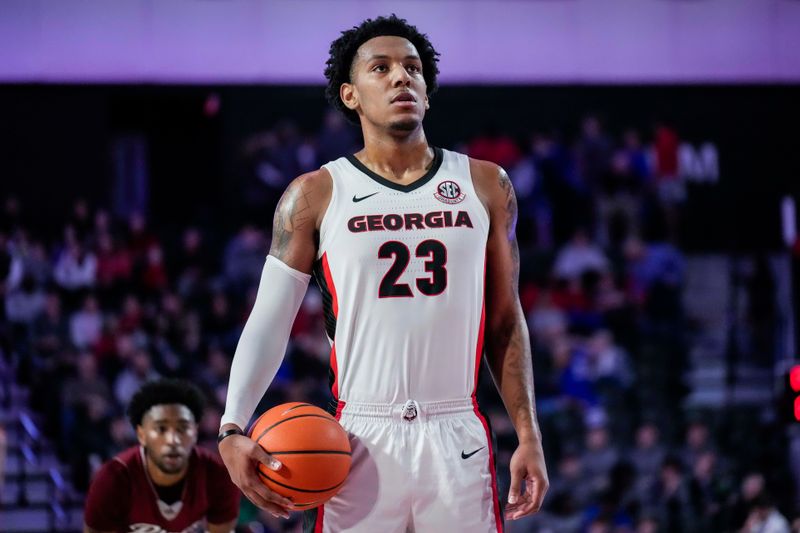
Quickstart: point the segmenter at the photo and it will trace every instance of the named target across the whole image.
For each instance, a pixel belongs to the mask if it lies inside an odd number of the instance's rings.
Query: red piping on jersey
[[[487,435],[487,441],[489,452],[489,466],[492,482],[493,503],[497,533],[503,533],[503,523],[501,515],[496,472],[494,461],[494,453],[492,443],[492,435],[486,420],[479,410],[476,396],[472,396],[474,412],[481,422]]]
[[[483,284],[481,302],[481,312],[475,359],[474,382],[472,397],[474,398],[477,392],[479,372],[480,370],[481,357],[483,352],[484,344],[485,311],[485,297],[486,275],[486,259],[485,257],[484,262]]]
[[[326,284],[331,295],[333,312],[334,317],[338,319],[338,299],[335,287],[327,258],[327,252],[322,255],[321,261]],[[334,375],[334,379],[331,387],[331,391],[334,399],[338,400],[338,366],[336,357],[335,340],[334,341],[331,348],[330,361],[330,366]]]
[[[317,508],[317,515],[315,523],[314,533],[322,533],[323,529],[324,513],[324,504]],[[337,404],[337,410],[336,408],[335,418],[337,421],[340,420],[342,412],[346,404],[344,401],[339,400]]]
[[[338,401],[338,367],[336,355],[335,340],[331,348],[330,361],[330,365],[332,369],[334,377],[333,382],[331,386],[331,391],[334,399]]]
[[[338,300],[329,265],[327,258],[327,252],[323,254],[321,260],[325,279],[332,298],[332,305],[333,309],[334,317],[338,318]]]

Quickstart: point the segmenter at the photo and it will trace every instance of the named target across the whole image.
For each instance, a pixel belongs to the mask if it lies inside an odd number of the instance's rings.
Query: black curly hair
[[[127,415],[134,428],[140,425],[145,414],[155,405],[179,404],[187,407],[192,413],[196,422],[200,422],[206,402],[204,395],[197,386],[189,382],[175,379],[162,379],[157,381],[146,383],[133,396],[127,409]]]
[[[429,98],[438,88],[437,77],[439,70],[437,64],[439,54],[433,47],[427,36],[419,32],[416,27],[393,14],[389,16],[364,20],[361,24],[343,32],[340,37],[331,43],[328,59],[326,63],[325,76],[329,82],[324,93],[330,104],[344,114],[348,120],[354,124],[359,125],[358,114],[344,105],[340,98],[339,93],[342,83],[351,83],[352,63],[358,48],[368,40],[381,36],[397,36],[407,39],[415,46],[422,62],[422,72],[427,86],[426,91]]]

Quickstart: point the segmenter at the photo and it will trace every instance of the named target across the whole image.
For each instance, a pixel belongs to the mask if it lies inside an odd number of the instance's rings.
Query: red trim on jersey
[[[492,435],[486,420],[479,410],[476,396],[472,396],[474,412],[481,422],[487,435],[487,441],[489,452],[489,466],[492,482],[493,503],[497,533],[503,533],[503,524],[500,507],[496,471],[494,461],[494,453],[492,443]]]
[[[338,400],[338,365],[336,355],[335,340],[331,348],[330,361],[330,365],[333,372],[334,377],[333,382],[331,386],[331,391],[334,399]]]
[[[323,271],[327,287],[331,295],[332,305],[334,317],[338,319],[338,298],[327,258],[327,251],[322,256],[321,260]],[[330,364],[334,377],[333,383],[331,386],[331,391],[334,398],[338,400],[338,365],[336,357],[335,340],[334,341],[331,349],[330,360]]]
[[[342,400],[338,400],[337,407],[336,411],[334,416],[337,421],[340,420],[342,412],[346,405],[346,402]]]
[[[484,343],[485,311],[485,298],[486,276],[486,257],[484,260],[484,270],[483,281],[481,314],[477,342],[475,360],[474,383],[472,396],[475,397],[478,385],[478,380],[480,369],[481,357],[483,353]]]
[[[327,258],[327,252],[325,252],[321,259],[324,275],[328,289],[331,294],[334,317],[338,319],[338,300],[336,291],[329,265]]]
[[[317,515],[315,523],[314,533],[322,533],[323,529],[324,513],[324,504],[317,508]],[[337,421],[340,420],[342,412],[346,404],[346,402],[339,400],[337,404],[337,410],[336,408],[335,418]]]

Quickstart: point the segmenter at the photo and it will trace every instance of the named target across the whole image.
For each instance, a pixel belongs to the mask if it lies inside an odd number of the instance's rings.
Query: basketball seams
[[[269,451],[268,453],[271,455],[291,455],[314,454],[327,454],[346,455],[351,456],[353,453],[344,451],[336,450],[293,450],[291,451]]]
[[[334,422],[338,424],[334,418],[327,414],[323,415],[315,414],[301,414],[299,415],[295,415],[281,420],[275,423],[268,427],[254,440],[259,441],[271,430],[277,426],[284,423],[297,418],[312,417],[318,418],[322,418],[331,422]]]
[[[308,493],[323,493],[332,491],[337,489],[346,481],[347,475],[343,480],[337,484],[331,487],[323,489],[304,489],[300,488],[290,485],[282,483],[265,474],[259,467],[258,474],[262,477],[270,482],[285,488],[299,492]]]
[[[299,404],[291,407],[285,410],[282,414],[284,414],[290,411],[303,407],[317,407],[313,405],[308,403],[301,403]]]

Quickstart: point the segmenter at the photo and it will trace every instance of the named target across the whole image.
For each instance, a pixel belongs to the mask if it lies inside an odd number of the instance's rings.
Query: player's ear
[[[430,104],[428,95],[426,93],[424,100],[425,111],[426,109],[427,111],[430,107]]]
[[[145,438],[145,431],[142,425],[140,424],[136,426],[136,431],[137,439],[138,441],[141,446],[145,446],[146,441]]]
[[[340,87],[340,98],[344,104],[347,108],[352,110],[356,110],[358,106],[358,97],[357,90],[354,84],[348,83],[343,83]]]

